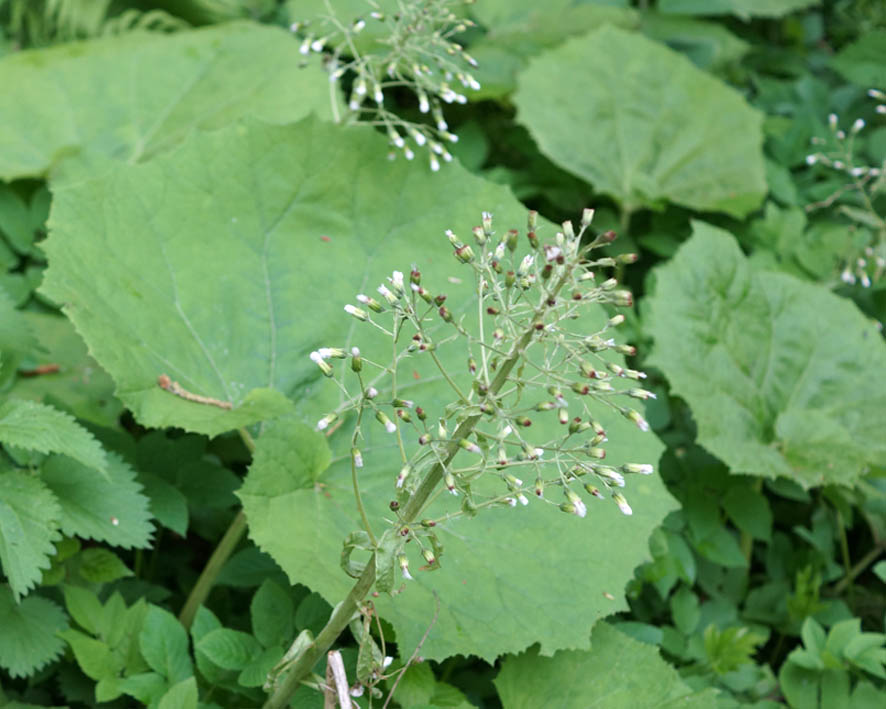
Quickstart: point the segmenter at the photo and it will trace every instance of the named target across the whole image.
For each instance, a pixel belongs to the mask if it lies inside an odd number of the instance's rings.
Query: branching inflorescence
[[[456,260],[474,275],[477,314],[455,316],[441,293],[429,291],[418,270],[396,271],[372,295],[360,294],[344,308],[350,315],[392,339],[391,363],[370,362],[358,349],[324,348],[311,353],[311,359],[332,379],[335,359],[347,360],[355,387],[346,386],[343,378],[334,378],[344,392],[341,405],[318,422],[317,429],[326,429],[348,414],[355,414],[351,458],[357,502],[364,524],[363,547],[395,557],[404,577],[410,578],[407,558],[402,552],[406,539],[416,539],[430,568],[438,566],[439,549],[432,530],[441,520],[491,507],[527,505],[532,497],[583,518],[587,513],[587,499],[609,496],[626,515],[633,513],[622,491],[629,475],[653,473],[652,464],[634,462],[612,465],[605,463],[607,434],[594,412],[606,406],[647,432],[648,422],[626,400],[655,398],[638,384],[646,375],[618,364],[610,354],[633,355],[634,347],[616,343],[611,331],[625,319],[620,313],[606,319],[596,332],[581,332],[588,305],[632,306],[631,292],[620,289],[616,280],[598,275],[600,270],[636,261],[634,254],[594,258],[591,252],[616,238],[612,231],[585,240],[594,210],[585,210],[578,231],[567,221],[549,244],[539,241],[536,213],[529,212],[527,235],[530,251],[521,257],[517,229],[496,237],[490,213],[482,214],[482,224],[473,229],[474,246],[463,242],[453,231],[446,231]],[[400,459],[391,482],[398,498],[390,504],[397,518],[379,545],[360,499],[358,471],[364,464],[360,444],[365,426],[378,426],[397,439]],[[408,357],[430,357],[452,390],[452,403],[439,411],[428,411],[420,403],[397,397],[397,369]],[[443,489],[460,498],[461,508],[438,519],[425,517],[431,499]],[[459,347],[472,385],[460,387],[439,357],[451,363],[452,349]],[[556,425],[542,426],[544,416]],[[540,429],[557,433],[540,437]]]
[[[840,128],[838,115],[831,113],[827,119],[832,139],[827,141],[819,137],[813,138],[812,143],[820,150],[807,156],[806,161],[809,166],[818,164],[847,175],[848,181],[824,200],[807,205],[807,212],[829,207],[848,197],[851,204],[841,204],[839,211],[864,229],[870,231],[870,238],[861,247],[848,254],[842,266],[841,279],[844,283],[852,285],[858,283],[867,288],[886,274],[886,218],[875,208],[874,199],[886,189],[886,161],[879,165],[869,165],[859,159],[856,147],[856,137],[865,127],[865,120],[857,118],[847,132]],[[876,114],[886,115],[886,93],[872,88],[867,95],[879,102],[876,108]]]
[[[349,74],[353,80],[347,104],[348,112],[347,121],[381,127],[389,138],[393,157],[400,151],[409,160],[414,159],[416,150],[427,149],[430,168],[435,171],[440,168],[440,160],[451,161],[452,157],[445,144],[457,142],[457,136],[451,132],[443,114],[443,104],[466,103],[467,97],[460,91],[480,89],[480,85],[469,71],[477,63],[453,37],[472,26],[474,22],[455,13],[454,7],[469,3],[473,0],[424,0],[420,2],[397,2],[397,12],[385,13],[375,0],[367,0],[367,17],[346,23],[337,16],[331,2],[326,2],[326,14],[311,21],[294,23],[291,28],[301,39],[300,51],[306,55],[312,52],[323,53],[332,87]],[[405,119],[385,106],[385,94],[395,89],[407,89],[416,95],[418,111],[432,118],[434,122],[414,122]],[[379,37],[373,41],[380,51],[363,51],[357,38],[367,29],[367,20],[379,28]],[[333,95],[332,107],[338,121],[338,102]]]

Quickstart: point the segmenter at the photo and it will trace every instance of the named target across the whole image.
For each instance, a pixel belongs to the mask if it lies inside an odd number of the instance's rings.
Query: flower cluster
[[[866,126],[865,121],[859,118],[854,121],[848,131],[841,129],[839,118],[836,114],[829,114],[830,141],[820,137],[813,138],[812,143],[820,149],[808,155],[806,161],[809,166],[818,165],[846,174],[848,181],[825,199],[807,206],[807,211],[830,207],[840,202],[839,211],[858,225],[862,230],[869,231],[871,236],[861,248],[847,255],[841,267],[840,280],[849,285],[860,284],[865,288],[869,287],[886,273],[886,220],[876,209],[872,199],[886,188],[886,161],[878,167],[864,164],[858,160],[856,138]],[[875,109],[877,114],[886,115],[886,93],[872,88],[867,95],[879,102]]]
[[[361,293],[343,309],[354,318],[392,337],[394,356],[390,365],[368,361],[358,349],[324,348],[310,354],[326,376],[334,377],[334,360],[346,362],[360,388],[355,395],[344,384],[345,377],[333,378],[346,395],[341,406],[318,421],[317,428],[323,430],[350,411],[357,412],[352,445],[353,470],[364,466],[361,427],[372,419],[398,441],[401,457],[392,485],[398,497],[390,506],[398,516],[395,525],[403,537],[420,538],[441,521],[492,506],[524,506],[533,498],[585,518],[589,499],[610,497],[625,515],[633,512],[622,491],[629,476],[652,474],[652,464],[640,462],[607,462],[607,432],[597,414],[607,408],[648,432],[649,426],[641,413],[627,402],[655,397],[640,385],[646,373],[622,366],[619,355],[635,355],[634,347],[617,343],[612,331],[625,320],[622,313],[603,318],[601,308],[589,309],[590,304],[618,307],[632,306],[632,295],[605,271],[637,259],[633,253],[592,259],[592,251],[616,238],[613,231],[586,238],[594,210],[584,210],[578,230],[567,221],[548,243],[541,242],[536,213],[530,211],[525,237],[529,252],[521,256],[518,230],[495,234],[492,215],[484,212],[469,245],[450,230],[445,233],[456,261],[473,275],[476,304],[450,308],[446,295],[429,287],[418,268],[393,272],[372,295]],[[434,411],[397,395],[396,371],[404,360],[415,357],[429,357],[452,389],[453,403]],[[424,516],[430,493],[439,486],[461,499],[461,508],[438,519],[423,519],[416,533],[412,522]],[[429,568],[437,564],[438,550],[421,547]],[[398,555],[403,576],[409,578],[407,557]],[[586,329],[595,316],[598,325]]]
[[[338,82],[346,76],[353,79],[348,98],[349,121],[383,127],[390,141],[393,157],[399,151],[410,161],[418,149],[427,149],[431,170],[439,170],[440,160],[451,161],[453,157],[446,148],[446,144],[457,142],[457,136],[450,131],[443,114],[443,104],[466,103],[465,89],[477,90],[481,86],[469,70],[478,64],[453,37],[474,25],[472,21],[458,16],[454,11],[455,6],[469,4],[470,0],[426,0],[422,2],[398,2],[398,12],[385,14],[375,0],[367,0],[367,16],[343,23],[334,12],[331,2],[327,2],[327,14],[312,21],[295,23],[290,28],[301,40],[300,50],[303,54],[322,53],[332,82]],[[406,88],[415,94],[419,112],[432,118],[433,122],[410,122],[385,107],[385,96],[390,90]],[[379,36],[373,44],[383,51],[365,52],[357,37],[371,31]],[[333,110],[337,116],[338,104],[333,100]],[[367,30],[367,20],[374,26]]]

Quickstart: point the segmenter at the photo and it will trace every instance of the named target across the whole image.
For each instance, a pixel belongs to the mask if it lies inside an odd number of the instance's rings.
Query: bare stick
[[[224,409],[229,410],[233,408],[232,403],[209,397],[202,396],[185,390],[178,382],[174,381],[166,374],[160,374],[157,379],[157,383],[159,387],[183,399],[196,403],[215,406]]]

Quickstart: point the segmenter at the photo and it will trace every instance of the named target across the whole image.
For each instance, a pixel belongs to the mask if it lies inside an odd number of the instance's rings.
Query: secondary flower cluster
[[[472,230],[472,245],[447,230],[455,261],[473,275],[476,303],[450,305],[445,294],[431,289],[417,269],[393,272],[373,295],[362,293],[344,308],[349,315],[385,333],[395,344],[392,363],[383,365],[368,361],[357,348],[322,348],[310,355],[326,376],[335,376],[334,360],[346,360],[359,384],[359,394],[349,394],[342,377],[334,379],[347,395],[343,405],[317,422],[317,429],[324,429],[351,410],[357,414],[351,459],[355,470],[363,466],[361,427],[370,416],[400,443],[401,458],[392,484],[399,497],[392,504],[404,537],[413,535],[410,525],[425,511],[429,488],[439,484],[462,500],[460,510],[420,524],[426,530],[458,514],[472,514],[485,507],[527,505],[533,497],[582,518],[588,513],[587,499],[610,497],[625,515],[633,512],[622,491],[631,475],[653,473],[652,464],[641,462],[606,463],[607,432],[598,414],[607,410],[632,421],[642,432],[650,429],[645,419],[628,401],[654,398],[654,394],[640,386],[645,373],[622,366],[620,355],[635,355],[634,347],[616,343],[612,330],[625,320],[623,314],[606,315],[598,305],[624,307],[632,305],[632,296],[604,271],[637,260],[632,254],[592,259],[592,251],[616,238],[612,231],[586,239],[594,211],[585,209],[577,232],[570,221],[545,244],[539,236],[536,213],[530,212],[524,238],[528,253],[520,254],[521,237],[516,229],[496,234],[491,213],[482,213],[481,224]],[[452,390],[452,403],[433,411],[396,393],[396,371],[406,358],[429,357]],[[429,566],[436,564],[436,551],[422,549]],[[403,555],[400,565],[405,576],[409,572]],[[411,518],[399,516],[408,508]]]
[[[452,10],[458,5],[468,4],[468,0],[430,0],[419,3],[401,3],[397,13],[385,13],[375,0],[366,0],[369,29],[365,18],[343,23],[336,15],[331,3],[326,3],[329,14],[308,22],[292,24],[291,30],[301,37],[300,51],[306,55],[312,52],[323,53],[331,81],[336,82],[349,75],[353,78],[347,103],[352,121],[384,127],[395,156],[399,150],[409,160],[414,159],[416,150],[426,148],[431,169],[437,171],[441,160],[452,161],[452,156],[444,146],[457,141],[457,136],[450,132],[443,114],[443,104],[466,103],[467,99],[462,90],[478,90],[481,86],[468,70],[478,64],[453,37],[475,24]],[[419,112],[433,117],[433,123],[407,121],[384,106],[386,92],[404,87],[415,93]],[[360,40],[366,33],[379,36],[373,43],[383,51],[366,52]]]
[[[842,262],[840,278],[846,284],[853,285],[857,283],[866,288],[879,280],[886,272],[886,220],[875,208],[874,197],[886,188],[886,161],[879,165],[869,165],[859,159],[856,139],[866,126],[865,120],[859,118],[854,121],[848,131],[841,129],[839,117],[831,113],[827,119],[831,138],[814,137],[812,142],[819,150],[806,156],[808,166],[819,165],[844,174],[848,181],[823,200],[806,206],[807,212],[840,204],[839,212],[855,222],[862,236],[870,235],[859,248],[856,239]],[[872,88],[868,93],[869,97],[879,102],[875,109],[877,114],[886,116],[886,93]]]

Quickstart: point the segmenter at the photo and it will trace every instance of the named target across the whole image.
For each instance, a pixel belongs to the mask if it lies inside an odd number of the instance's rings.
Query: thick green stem
[[[266,709],[280,709],[288,705],[290,699],[302,681],[311,671],[313,667],[330,648],[347,626],[358,609],[358,605],[369,592],[375,581],[375,554],[369,560],[364,571],[344,601],[336,607],[326,625],[318,635],[311,646],[297,659],[263,706]]]
[[[186,628],[190,628],[199,607],[206,599],[220,571],[241,540],[247,528],[247,522],[245,514],[242,509],[237,514],[207,562],[186,601],[179,615],[179,620]]]
[[[247,522],[245,512],[241,509],[234,518],[204,567],[195,585],[191,591],[179,615],[179,620],[185,628],[190,628],[198,609],[206,600],[219,573],[238,545],[247,529]],[[239,433],[250,453],[254,453],[255,445],[253,438],[246,430],[241,428]]]

